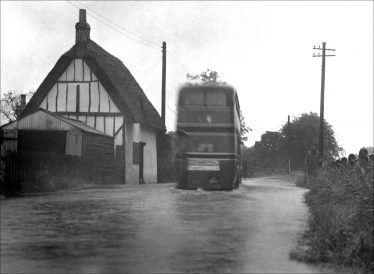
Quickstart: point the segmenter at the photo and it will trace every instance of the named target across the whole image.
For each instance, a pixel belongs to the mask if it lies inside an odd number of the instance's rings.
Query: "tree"
[[[319,139],[319,116],[315,113],[303,113],[298,117],[294,118],[289,127],[286,122],[279,131],[267,131],[261,136],[261,140],[256,142],[252,147],[243,149],[242,158],[246,166],[247,175],[259,168],[278,168],[287,166],[288,152],[290,155],[292,169],[303,168],[305,156],[313,144],[318,147]],[[338,146],[337,142],[334,136],[334,132],[331,125],[324,121],[324,145],[325,143],[324,160],[332,160],[342,152],[342,148]]]
[[[243,141],[247,141],[248,139],[247,134],[250,133],[248,132],[253,130],[246,125],[244,117],[241,110],[240,111],[240,118],[239,116],[240,120],[241,134],[241,141],[243,144]]]
[[[225,83],[220,80],[217,72],[209,69],[205,70],[207,71],[201,73],[198,75],[194,75],[187,73],[186,77],[188,81],[188,83],[192,83],[193,81],[203,83],[201,84],[218,83]]]
[[[298,168],[302,167],[304,162],[304,158],[307,152],[311,147],[312,145],[319,146],[319,127],[320,119],[318,114],[310,112],[311,113],[303,113],[300,117],[294,118],[288,129],[287,123],[283,125],[280,132],[286,139],[285,151],[289,151],[291,159],[291,165]],[[341,147],[339,147],[335,138],[333,129],[331,125],[324,121],[324,151],[323,160],[333,160],[333,158],[338,157],[343,150]]]
[[[207,69],[207,70],[197,75],[193,75],[188,73],[186,76],[188,82],[186,83],[190,84],[194,84],[196,83],[203,84],[226,84],[226,82],[223,82],[220,78],[217,72],[213,70]],[[241,143],[248,140],[247,134],[252,130],[247,125],[246,127],[245,119],[241,111],[239,112],[240,117],[241,137]]]
[[[11,91],[4,94],[1,99],[1,107],[0,111],[1,117],[1,121],[11,122],[19,118],[20,115],[22,110],[21,107],[21,93],[20,93],[16,91]],[[26,103],[31,98],[34,93],[33,91],[29,91],[28,93],[25,93],[26,97]]]
[[[280,167],[284,166],[285,158],[285,154],[284,145],[285,139],[281,132],[274,131],[267,131],[261,135],[261,140],[256,142],[254,146],[254,151],[257,156],[260,167]]]

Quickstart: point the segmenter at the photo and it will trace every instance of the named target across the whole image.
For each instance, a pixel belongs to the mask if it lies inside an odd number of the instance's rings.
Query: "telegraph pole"
[[[335,49],[330,49],[326,48],[326,42],[322,42],[322,49],[319,45],[318,48],[314,46],[313,49],[316,50],[322,50],[322,56],[319,52],[318,54],[313,53],[313,57],[322,57],[322,68],[321,83],[321,87],[320,108],[320,121],[319,142],[319,147],[320,145],[319,151],[321,164],[322,166],[323,154],[323,134],[324,126],[323,128],[324,114],[324,99],[325,79],[325,57],[332,56],[336,56],[334,55],[326,55],[326,51],[335,51]]]
[[[165,124],[165,102],[166,84],[166,42],[163,42],[162,45],[162,107],[161,116],[164,126]]]

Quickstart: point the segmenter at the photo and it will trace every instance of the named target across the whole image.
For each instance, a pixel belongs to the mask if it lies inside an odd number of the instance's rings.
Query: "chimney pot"
[[[84,9],[80,9],[79,12],[79,22],[84,23],[88,22],[86,20],[86,10]]]

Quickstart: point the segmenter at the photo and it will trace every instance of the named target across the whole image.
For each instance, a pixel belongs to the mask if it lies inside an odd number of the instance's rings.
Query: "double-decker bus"
[[[178,138],[178,151],[176,157],[176,165],[177,187],[183,189],[226,190],[231,190],[238,187],[241,181],[240,135],[240,111],[237,93],[233,87],[226,85],[191,85],[182,87],[179,92],[178,105],[177,130]]]

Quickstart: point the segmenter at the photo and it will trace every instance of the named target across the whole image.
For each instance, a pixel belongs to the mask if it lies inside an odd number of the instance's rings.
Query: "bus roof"
[[[218,84],[210,83],[208,84],[187,84],[181,87],[180,90],[181,93],[188,92],[192,90],[216,90],[218,89],[231,94],[236,93],[236,90],[231,85],[223,84]]]

